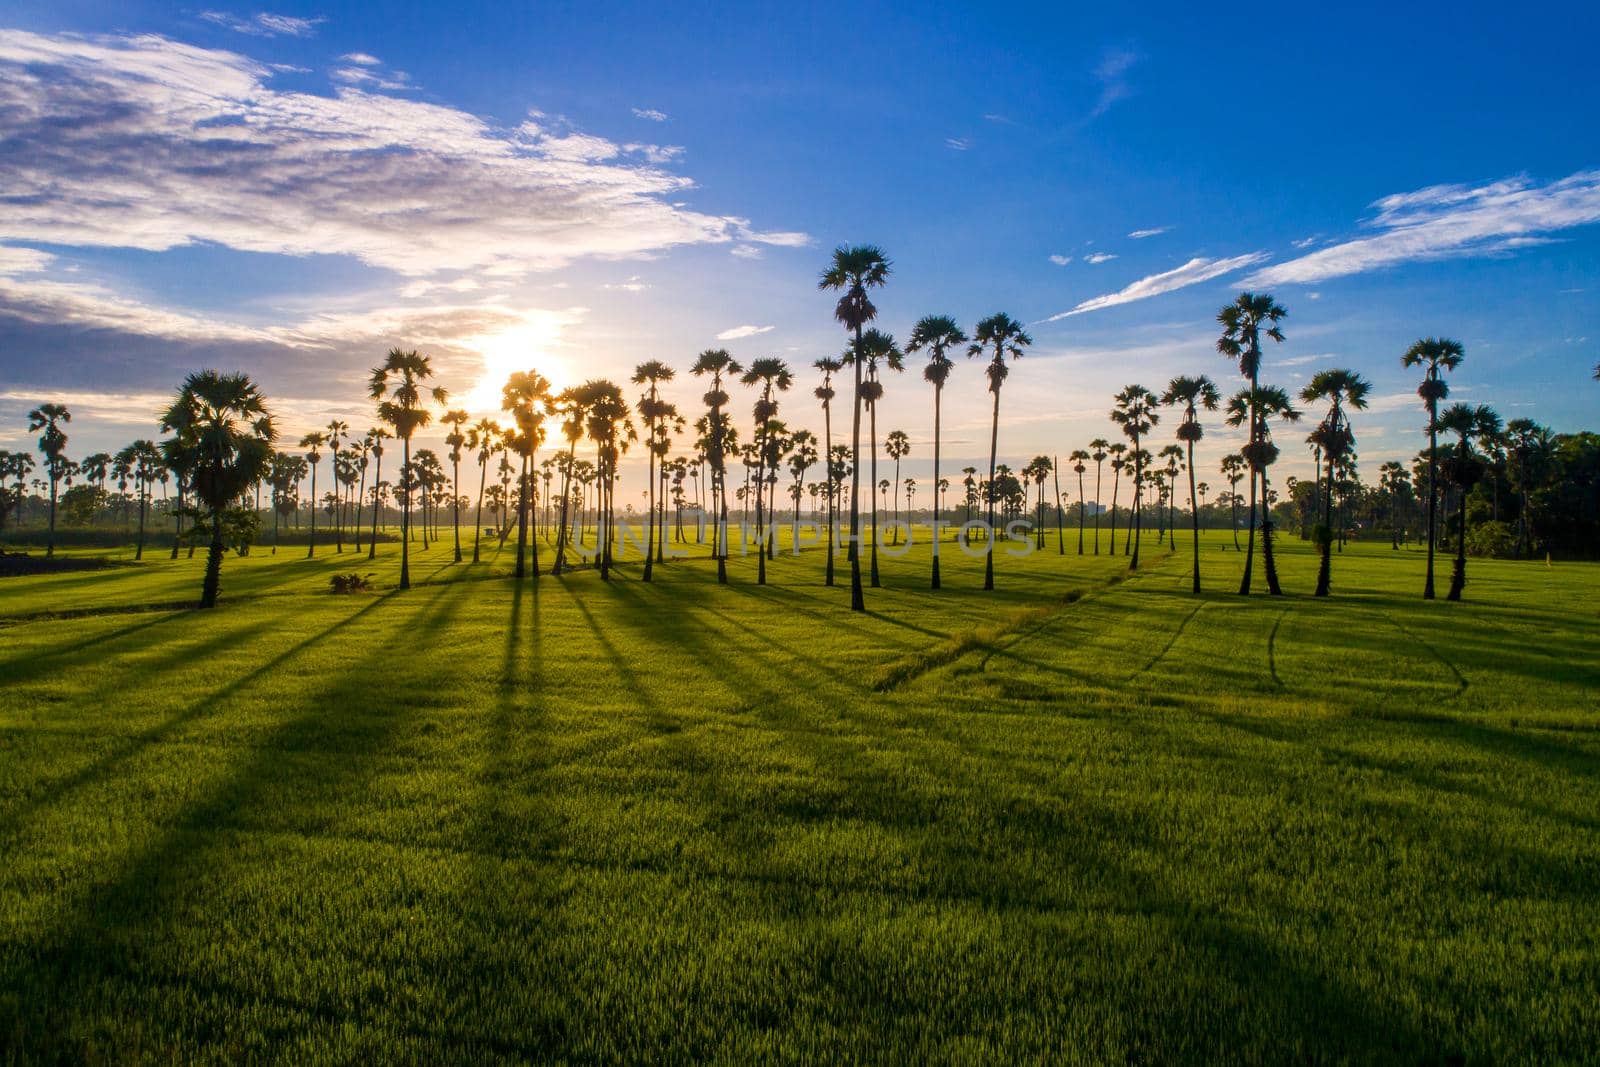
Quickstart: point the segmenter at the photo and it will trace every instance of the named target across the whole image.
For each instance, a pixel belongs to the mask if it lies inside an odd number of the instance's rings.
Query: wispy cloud
[[[1060,254],[1051,254],[1048,258],[1051,263],[1058,266],[1065,266],[1069,264],[1073,261],[1073,257]]]
[[[1254,265],[1267,259],[1267,254],[1258,252],[1224,259],[1194,258],[1176,269],[1142,278],[1117,292],[1098,296],[1082,302],[1070,310],[1050,316],[1046,321],[1053,322],[1071,316],[1137,301],[1210,280]]]
[[[1170,226],[1159,227],[1143,229],[1137,229],[1129,233],[1128,237],[1132,239],[1138,240],[1160,235],[1170,231]]]
[[[381,65],[381,61],[376,57],[368,53],[362,52],[350,52],[339,57],[346,62],[363,66],[376,66]]]
[[[1482,186],[1440,185],[1383,198],[1373,203],[1378,215],[1364,224],[1378,233],[1337,243],[1255,273],[1244,282],[1254,286],[1311,283],[1416,261],[1503,254],[1551,242],[1549,234],[1600,221],[1600,170],[1589,170],[1542,185],[1520,175]]]
[[[631,112],[635,117],[640,119],[659,123],[668,121],[669,117],[666,113],[658,109],[652,108],[642,108],[634,107]]]
[[[730,254],[735,257],[752,260],[761,258],[763,254],[762,250],[759,246],[747,244],[736,244],[730,250]]]
[[[452,107],[372,93],[357,84],[329,97],[273,89],[271,69],[235,52],[199,48],[155,36],[88,37],[0,31],[0,141],[6,142],[6,197],[0,201],[0,232],[15,240],[77,246],[131,247],[159,252],[203,240],[257,253],[346,255],[409,275],[466,270],[514,273],[559,267],[580,258],[629,258],[688,244],[806,244],[806,234],[758,231],[743,217],[697,213],[676,201],[693,182],[658,166],[671,149],[615,144],[536,114],[510,132]]]
[[[1096,265],[1113,260],[1119,257],[1115,254],[1102,252],[1095,252],[1084,257],[1085,262]]]
[[[764,326],[748,325],[741,325],[722,331],[716,335],[716,340],[735,340],[763,334],[773,331],[775,327],[771,325]]]
[[[1094,76],[1100,86],[1100,92],[1090,117],[1094,118],[1103,114],[1113,105],[1132,94],[1126,76],[1142,57],[1140,53],[1126,48],[1110,48],[1104,50],[1094,70]]]
[[[640,292],[648,290],[651,286],[642,280],[641,276],[633,275],[622,282],[606,283],[601,287],[604,289],[631,292]]]
[[[966,151],[970,149],[972,144],[970,138],[958,138],[952,137],[945,140],[946,147],[957,151]]]
[[[257,36],[281,36],[308,37],[314,34],[317,26],[326,20],[322,17],[304,18],[263,12],[244,18],[224,12],[211,10],[202,12],[199,17],[204,20],[236,32]]]
[[[994,113],[986,113],[982,116],[985,121],[997,124],[1008,125],[1015,125],[1014,120],[1002,114]]]

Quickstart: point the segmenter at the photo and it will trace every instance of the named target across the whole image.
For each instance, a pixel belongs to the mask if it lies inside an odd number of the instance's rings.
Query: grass
[[[1203,547],[1208,593],[1189,596],[1185,534],[1176,557],[1146,538],[1147,568],[1129,578],[1122,555],[1058,556],[1052,535],[1044,553],[999,561],[996,593],[979,591],[982,563],[944,547],[945,591],[925,590],[926,550],[889,561],[865,617],[847,612],[848,588],[824,589],[820,553],[780,557],[757,588],[753,559],[733,559],[726,588],[702,558],[668,563],[647,586],[630,563],[607,585],[593,571],[518,585],[508,580],[511,544],[476,567],[452,565],[449,543],[413,557],[414,590],[394,592],[397,546],[380,546],[378,562],[322,550],[228,559],[218,611],[141,610],[197,595],[202,559],[6,581],[0,599],[0,1037],[13,1060],[756,1060],[1083,1061],[1134,1060],[1582,1061],[1592,1056],[1600,921],[1600,567],[1471,561],[1466,603],[1421,602],[1421,555],[1359,544],[1334,559],[1334,599],[1233,597],[1241,556],[1214,534]],[[1310,591],[1316,558],[1288,539],[1280,562],[1289,591]],[[374,594],[329,595],[331,574],[373,570]]]

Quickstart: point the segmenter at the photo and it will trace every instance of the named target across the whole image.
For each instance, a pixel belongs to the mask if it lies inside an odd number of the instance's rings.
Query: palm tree
[[[814,435],[806,430],[798,430],[790,437],[789,469],[795,480],[791,491],[795,504],[795,508],[792,531],[792,542],[797,550],[799,543],[798,527],[805,475],[809,468],[817,462],[819,458]]]
[[[1051,457],[1040,455],[1034,457],[1021,473],[1024,483],[1031,481],[1035,485],[1036,495],[1035,508],[1036,514],[1035,531],[1036,547],[1042,550],[1044,531],[1044,483],[1053,471],[1053,463]]]
[[[703,398],[708,408],[708,432],[706,444],[714,508],[719,508],[714,537],[718,582],[727,583],[727,534],[728,512],[726,477],[726,451],[729,445],[729,425],[723,410],[730,398],[723,388],[723,375],[733,376],[742,373],[742,367],[723,349],[708,350],[700,352],[691,372],[698,377],[711,376],[711,387]]]
[[[384,453],[383,440],[394,438],[392,434],[380,425],[369,429],[367,439],[374,457],[375,465],[373,484],[374,488],[374,506],[369,544],[369,560],[375,559],[376,538],[382,510],[382,494],[377,490],[381,482],[381,464]]]
[[[787,391],[793,383],[793,376],[784,360],[772,357],[754,359],[741,379],[743,385],[760,387],[760,394],[754,406],[756,467],[755,474],[756,496],[756,527],[758,547],[758,584],[765,585],[768,548],[767,514],[763,506],[768,468],[776,466],[773,444],[775,432],[781,432],[776,421],[779,405],[774,393]]]
[[[1280,344],[1285,338],[1277,323],[1288,314],[1270,295],[1243,292],[1216,316],[1224,331],[1217,342],[1218,351],[1238,364],[1240,374],[1249,381],[1248,397],[1254,398],[1258,387],[1261,358],[1261,340],[1262,334]],[[1252,412],[1247,430],[1248,442],[1243,454],[1251,470],[1249,526],[1245,565],[1239,589],[1240,595],[1249,595],[1253,572],[1255,531],[1257,523],[1257,473],[1266,469],[1251,460],[1250,449],[1259,443],[1262,431],[1259,421]],[[1276,595],[1280,592],[1274,566],[1264,558],[1270,592]],[[1264,515],[1262,521],[1264,543],[1270,536],[1270,511],[1263,500]],[[1264,546],[1263,556],[1270,553]]]
[[[402,471],[411,469],[410,445],[414,433],[430,424],[432,416],[426,406],[421,384],[434,375],[430,357],[417,352],[393,348],[388,352],[384,363],[372,371],[369,384],[370,398],[380,401],[377,411],[380,420],[392,427],[403,445]],[[402,562],[399,589],[410,589],[409,549],[411,494],[406,492],[402,502]],[[448,393],[442,386],[431,389],[432,401],[442,406],[448,401]]]
[[[1167,460],[1166,468],[1167,484],[1164,491],[1167,504],[1166,526],[1169,551],[1175,551],[1176,476],[1183,471],[1184,461],[1184,451],[1178,445],[1168,444],[1161,449],[1159,456]]]
[[[1002,311],[981,320],[975,329],[974,338],[968,350],[969,357],[989,356],[989,362],[985,369],[988,382],[988,389],[993,396],[989,477],[991,487],[994,482],[997,455],[1000,390],[1009,372],[1007,357],[1014,361],[1022,356],[1024,348],[1031,345],[1031,338],[1016,321]],[[984,590],[994,589],[994,491],[989,495],[987,521],[989,526],[986,556]]]
[[[1484,475],[1485,460],[1473,450],[1473,443],[1493,440],[1501,435],[1501,420],[1491,407],[1458,403],[1452,405],[1435,420],[1438,430],[1457,435],[1458,441],[1446,466],[1447,480],[1456,486],[1459,492],[1456,545],[1457,553],[1447,600],[1460,601],[1465,584],[1466,548],[1465,542],[1466,528],[1467,494]]]
[[[1349,454],[1355,443],[1345,406],[1359,410],[1366,408],[1370,384],[1357,373],[1346,369],[1328,369],[1317,372],[1300,393],[1300,399],[1308,403],[1328,401],[1328,412],[1307,440],[1319,449],[1326,466],[1326,488],[1320,493],[1323,515],[1314,532],[1320,555],[1318,578],[1314,596],[1329,596],[1331,580],[1332,508],[1335,469]]]
[[[479,563],[481,559],[481,541],[484,497],[487,484],[487,473],[489,462],[500,446],[503,432],[498,424],[487,418],[482,418],[467,430],[466,447],[476,453],[480,469],[480,487],[475,514],[473,564]]]
[[[616,532],[615,515],[615,489],[619,476],[620,457],[630,442],[637,439],[637,431],[631,420],[631,412],[620,387],[610,380],[590,380],[580,387],[587,416],[587,433],[596,446],[596,527],[599,538],[597,545],[600,573],[603,581],[609,581],[611,568],[614,562],[613,545]]]
[[[823,383],[814,390],[814,394],[821,403],[824,416],[825,428],[823,457],[832,457],[834,447],[831,438],[831,404],[836,394],[832,385],[833,375],[844,367],[844,360],[824,357],[815,361],[813,366],[823,372]],[[835,577],[835,540],[837,528],[836,506],[837,498],[837,485],[832,477],[832,462],[829,458],[825,462],[828,467],[828,518],[827,555],[825,567],[825,585],[833,586]]]
[[[890,431],[885,440],[885,454],[895,462],[895,470],[893,482],[895,489],[892,522],[895,528],[896,545],[898,543],[898,498],[901,481],[900,472],[901,460],[910,453],[910,441],[906,433],[900,430]]]
[[[1109,442],[1102,438],[1096,438],[1090,443],[1091,455],[1096,464],[1096,539],[1094,555],[1100,555],[1100,543],[1101,515],[1103,508],[1101,500],[1103,463],[1109,453],[1112,446]],[[1114,514],[1112,520],[1114,524]]]
[[[978,499],[977,468],[968,466],[961,469],[964,475],[963,484],[964,489],[963,500],[965,511],[965,522],[971,522],[973,509]]]
[[[530,475],[534,455],[545,438],[544,420],[551,413],[553,402],[550,383],[535,371],[511,373],[502,391],[502,409],[511,415],[514,428],[508,435],[508,442],[521,458],[518,479],[518,530],[517,553],[514,578],[522,579],[526,572],[524,557],[528,542],[528,517],[531,504]],[[537,539],[532,544],[532,577],[540,577]]]
[[[1092,458],[1090,452],[1078,448],[1069,454],[1069,460],[1078,476],[1080,496],[1079,498],[1080,516],[1078,555],[1084,555],[1084,539],[1086,515],[1086,505],[1084,491],[1083,476],[1086,470],[1086,461]],[[1098,515],[1097,518],[1097,543],[1096,547],[1098,550]],[[1105,453],[1101,452],[1102,458]]]
[[[935,495],[932,555],[931,588],[940,589],[939,528],[938,486],[940,482],[941,418],[942,391],[954,366],[949,356],[950,348],[968,343],[968,337],[952,317],[940,315],[931,315],[920,319],[912,329],[904,351],[912,354],[927,350],[928,362],[923,371],[924,379],[934,386],[933,480],[936,487]]]
[[[1407,368],[1425,364],[1426,372],[1417,392],[1423,400],[1428,413],[1428,467],[1427,558],[1424,599],[1434,599],[1434,569],[1436,541],[1438,405],[1450,394],[1441,372],[1457,370],[1464,358],[1464,347],[1458,342],[1450,339],[1429,337],[1417,341],[1402,355],[1402,365]]]
[[[1244,479],[1245,463],[1243,456],[1238,453],[1231,453],[1224,456],[1220,462],[1220,471],[1230,485],[1233,539],[1236,551],[1241,551],[1237,536],[1238,528],[1237,515],[1240,496],[1237,490],[1238,483]]]
[[[1162,397],[1162,403],[1168,406],[1183,405],[1182,421],[1176,430],[1176,437],[1186,445],[1191,496],[1193,551],[1192,593],[1201,593],[1199,534],[1199,505],[1197,501],[1195,478],[1194,446],[1203,436],[1203,427],[1199,419],[1199,410],[1216,411],[1220,402],[1220,394],[1215,384],[1206,375],[1194,376],[1179,376],[1172,379]]]
[[[876,467],[877,454],[876,421],[876,405],[883,395],[884,389],[878,375],[878,366],[880,359],[893,371],[903,370],[903,354],[892,336],[873,328],[862,334],[858,345],[846,352],[844,357],[847,362],[854,362],[859,354],[866,367],[866,381],[860,386],[860,395],[869,417],[869,496],[872,500],[871,520],[870,585],[875,588],[881,585],[878,561],[878,524],[879,500],[872,496],[871,487],[878,482]]]
[[[1260,483],[1263,514],[1262,533],[1263,565],[1268,577],[1270,595],[1282,595],[1276,579],[1271,532],[1270,510],[1272,503],[1267,475],[1270,465],[1276,461],[1280,451],[1271,439],[1270,421],[1277,417],[1289,422],[1297,421],[1301,414],[1286,391],[1279,387],[1267,385],[1238,391],[1227,403],[1227,423],[1238,427],[1253,417],[1256,424],[1253,443],[1245,445],[1243,457],[1250,470],[1251,479]]]
[[[647,528],[647,542],[643,573],[643,581],[652,581],[656,539],[658,535],[656,483],[656,468],[658,459],[665,460],[665,453],[660,449],[671,418],[676,415],[676,408],[661,399],[659,391],[660,385],[673,379],[676,371],[660,361],[652,360],[637,365],[632,380],[633,384],[644,384],[648,386],[646,394],[640,398],[637,407],[646,429],[650,513]]]
[[[1151,391],[1135,383],[1124,388],[1115,398],[1116,406],[1110,416],[1131,440],[1134,471],[1135,498],[1131,530],[1132,554],[1130,570],[1136,570],[1139,562],[1139,544],[1142,533],[1142,485],[1144,478],[1144,452],[1140,447],[1141,437],[1149,432],[1160,419],[1156,409],[1157,399]]]
[[[454,562],[459,563],[463,561],[459,524],[460,520],[460,494],[459,471],[463,448],[466,444],[466,435],[462,427],[472,420],[470,414],[464,410],[454,409],[443,414],[440,421],[452,428],[443,440],[449,448],[449,456],[452,466],[452,519],[454,539]]]
[[[319,431],[302,436],[298,446],[307,450],[306,458],[310,464],[311,492],[310,523],[307,558],[314,556],[316,527],[316,476],[321,457],[320,449],[326,445],[327,439],[325,434]]]
[[[865,325],[875,319],[877,311],[870,299],[869,290],[885,285],[892,266],[881,250],[874,246],[864,245],[851,247],[841,246],[834,250],[832,263],[821,273],[818,289],[841,292],[833,315],[853,336],[852,352],[860,353]],[[852,359],[855,372],[855,385],[852,424],[851,467],[852,484],[850,497],[851,517],[849,552],[852,573],[851,610],[865,612],[864,594],[861,581],[859,544],[860,536],[859,493],[860,471],[860,428],[863,399],[863,358]]]
[[[270,468],[276,431],[260,391],[246,375],[202,371],[189,376],[162,421],[163,429],[172,431],[190,452],[187,468],[192,472],[191,487],[196,499],[208,512],[211,538],[200,604],[201,608],[214,608],[219,593],[221,564],[229,534],[239,543],[247,543],[254,519],[235,504]]]
[[[43,431],[38,440],[39,451],[44,455],[49,484],[49,505],[47,557],[53,556],[59,483],[66,477],[68,461],[64,450],[68,439],[60,424],[71,422],[71,413],[64,404],[44,403],[28,412],[29,431]]]
[[[324,429],[326,434],[326,443],[333,458],[333,478],[334,492],[337,500],[339,481],[337,471],[337,463],[340,445],[348,435],[348,423],[334,418]],[[338,509],[335,505],[333,516],[335,526],[336,552],[342,553],[342,527],[338,517]]]

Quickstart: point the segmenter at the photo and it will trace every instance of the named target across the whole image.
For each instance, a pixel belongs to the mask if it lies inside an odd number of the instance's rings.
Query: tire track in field
[[[1125,681],[1130,682],[1134,681],[1154,668],[1170,651],[1185,631],[1190,622],[1196,617],[1207,602],[1203,601],[1193,607],[1174,631],[1160,651],[1141,668],[1128,677]]]
[[[1397,630],[1408,639],[1422,648],[1446,667],[1455,678],[1457,685],[1456,691],[1443,699],[1453,699],[1466,692],[1470,684],[1467,679],[1454,663],[1446,658],[1430,643],[1416,636],[1414,632],[1403,625],[1388,612],[1380,609],[1378,613]]]

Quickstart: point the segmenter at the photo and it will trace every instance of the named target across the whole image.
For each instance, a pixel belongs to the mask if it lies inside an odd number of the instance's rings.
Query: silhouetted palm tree
[[[481,538],[483,523],[483,504],[487,482],[487,472],[490,459],[496,454],[501,445],[503,432],[497,424],[488,418],[482,418],[467,430],[466,447],[475,453],[480,467],[480,486],[475,514],[473,564],[479,563],[481,559]]]
[[[48,519],[47,558],[54,555],[58,491],[59,484],[66,476],[68,460],[65,454],[65,448],[68,438],[60,425],[71,421],[71,413],[65,405],[54,403],[44,403],[28,412],[29,431],[43,431],[38,440],[39,451],[45,458],[45,467],[49,484],[49,515]]]
[[[310,465],[311,490],[310,495],[312,503],[310,510],[310,522],[307,558],[314,556],[316,528],[316,479],[321,457],[321,450],[327,443],[326,435],[319,431],[302,436],[298,446],[307,450],[305,457]]]
[[[1176,437],[1186,445],[1191,495],[1193,554],[1192,593],[1201,593],[1199,534],[1199,506],[1196,496],[1194,452],[1195,443],[1203,438],[1203,427],[1199,419],[1199,409],[1216,411],[1220,402],[1220,395],[1216,386],[1206,375],[1196,376],[1179,376],[1172,379],[1162,398],[1162,403],[1171,406],[1183,405],[1182,421],[1176,430]]]
[[[508,442],[520,458],[518,481],[518,538],[514,577],[521,580],[526,572],[524,557],[528,541],[528,521],[531,504],[530,473],[535,453],[545,439],[544,421],[551,412],[553,403],[550,382],[534,371],[511,373],[502,391],[502,409],[510,414],[514,428],[508,435]],[[532,577],[539,577],[538,547],[536,538],[532,545]]]
[[[993,397],[989,481],[993,485],[997,458],[999,401],[1001,388],[1009,372],[1007,358],[1013,361],[1021,357],[1025,347],[1031,345],[1031,338],[1022,328],[1021,324],[1002,312],[990,316],[978,322],[968,354],[975,357],[990,356],[985,369],[989,390]],[[996,537],[994,518],[994,494],[991,490],[987,515],[989,527],[986,556],[984,590],[994,589],[994,548]]]
[[[1117,394],[1111,417],[1131,440],[1134,470],[1135,499],[1131,529],[1132,555],[1130,570],[1136,570],[1139,562],[1139,544],[1142,533],[1142,485],[1144,478],[1144,452],[1140,447],[1140,440],[1160,420],[1156,409],[1157,399],[1151,391],[1140,385],[1134,384],[1126,387]]]
[[[756,526],[758,546],[758,584],[765,585],[768,548],[767,513],[763,507],[768,471],[776,466],[773,445],[779,404],[774,393],[787,391],[793,383],[793,376],[785,362],[773,356],[753,360],[740,380],[746,386],[759,386],[760,393],[754,407],[756,463]]]
[[[1237,552],[1241,550],[1238,539],[1238,528],[1237,515],[1240,496],[1237,490],[1238,483],[1243,480],[1246,468],[1243,456],[1237,453],[1231,453],[1224,456],[1220,462],[1220,472],[1230,484],[1233,541]]]
[[[189,376],[162,420],[163,429],[174,432],[184,448],[190,450],[191,487],[196,499],[209,515],[210,543],[200,605],[203,609],[215,607],[219,591],[221,565],[229,533],[240,543],[247,543],[255,517],[235,505],[266,472],[273,456],[272,444],[277,434],[258,388],[244,375],[203,371]]]
[[[411,466],[410,444],[414,433],[430,424],[432,416],[426,407],[421,384],[433,376],[431,358],[418,352],[393,348],[387,354],[384,363],[371,371],[369,393],[372,399],[380,401],[377,410],[380,420],[392,427],[403,445],[402,471],[408,471]],[[402,562],[399,589],[410,589],[409,556],[411,493],[403,495],[402,520]],[[436,387],[431,390],[432,401],[442,406],[448,401],[448,393],[443,387]]]
[[[910,453],[910,441],[908,436],[903,430],[894,430],[887,435],[885,441],[885,454],[895,462],[892,523],[895,527],[895,543],[898,544],[898,505],[899,487],[901,483],[901,460]]]
[[[814,366],[823,372],[823,383],[813,391],[821,403],[825,423],[824,450],[828,487],[828,516],[827,555],[825,567],[825,585],[833,586],[835,577],[835,542],[837,531],[837,519],[836,512],[838,484],[834,479],[832,458],[834,447],[831,436],[831,404],[836,395],[833,386],[833,375],[843,368],[845,361],[835,358],[822,358],[815,361]]]
[[[1285,338],[1277,324],[1287,313],[1270,295],[1242,292],[1233,303],[1220,310],[1217,318],[1224,331],[1217,342],[1218,352],[1237,362],[1240,374],[1250,382],[1249,397],[1255,397],[1258,384],[1261,360],[1261,339],[1263,335],[1280,344]],[[1257,524],[1257,472],[1266,468],[1257,466],[1250,460],[1249,447],[1259,442],[1260,422],[1252,413],[1248,420],[1248,444],[1242,453],[1251,466],[1249,529],[1245,564],[1239,589],[1240,596],[1249,594],[1253,574],[1254,541]],[[1270,591],[1275,595],[1280,592],[1274,566],[1264,559]],[[1270,529],[1270,511],[1263,501],[1263,529]]]
[[[1127,465],[1128,446],[1119,441],[1108,446],[1107,451],[1110,456],[1114,475],[1113,492],[1113,499],[1110,511],[1109,536],[1109,554],[1115,555],[1116,512],[1120,486],[1120,475]]]
[[[900,371],[904,368],[903,355],[893,337],[876,329],[863,332],[859,344],[846,351],[844,358],[848,362],[854,362],[858,353],[866,366],[866,380],[861,384],[860,395],[869,417],[869,496],[872,500],[871,518],[870,585],[875,588],[881,585],[878,561],[878,516],[880,500],[872,496],[871,487],[878,483],[876,467],[877,454],[876,419],[876,406],[885,391],[877,373],[881,361],[891,370]]]
[[[818,455],[815,436],[807,430],[798,430],[790,437],[789,469],[794,478],[794,482],[791,493],[795,503],[795,509],[791,536],[794,547],[798,550],[799,540],[798,527],[805,475],[808,469],[818,461]]]
[[[1270,421],[1277,417],[1289,422],[1298,421],[1301,413],[1294,406],[1288,393],[1280,387],[1267,385],[1238,391],[1228,402],[1226,422],[1235,427],[1253,419],[1256,428],[1242,454],[1254,480],[1259,480],[1264,517],[1261,525],[1263,560],[1271,595],[1281,595],[1281,589],[1276,581],[1270,513],[1271,501],[1267,471],[1280,453],[1271,438]]]
[[[374,493],[373,515],[368,549],[369,559],[375,559],[376,537],[380,522],[382,510],[382,495],[377,489],[382,482],[382,460],[385,450],[382,441],[394,438],[392,434],[381,425],[369,429],[367,437],[374,459],[375,468],[373,481]]]
[[[1086,503],[1084,492],[1083,476],[1086,470],[1086,461],[1091,458],[1090,453],[1081,449],[1072,451],[1069,456],[1069,461],[1073,464],[1072,469],[1078,474],[1079,490],[1080,524],[1078,550],[1080,556],[1084,554],[1084,539],[1086,516]]]
[[[449,449],[448,455],[452,465],[452,517],[454,548],[454,562],[459,563],[463,561],[460,534],[460,499],[459,469],[463,450],[466,444],[466,435],[463,428],[472,418],[466,410],[454,409],[443,414],[440,421],[451,427],[444,439]]]
[[[650,514],[647,526],[647,544],[642,578],[647,582],[653,579],[653,563],[657,533],[656,463],[659,457],[657,445],[661,427],[669,415],[664,409],[671,406],[661,399],[659,391],[660,385],[673,379],[676,371],[660,361],[652,360],[636,365],[632,383],[647,385],[647,391],[639,400],[637,409],[645,425],[648,454],[647,458]]]
[[[941,451],[941,407],[942,389],[947,382],[954,365],[949,356],[950,348],[968,343],[968,338],[952,317],[940,315],[930,315],[919,320],[913,328],[905,348],[906,353],[914,354],[927,350],[928,362],[923,371],[924,379],[934,386],[934,427],[933,446],[934,452],[933,475],[935,487],[934,519],[932,553],[931,588],[940,589],[939,495]]]
[[[1301,392],[1300,399],[1308,403],[1328,401],[1328,412],[1307,440],[1319,448],[1326,465],[1326,483],[1322,494],[1323,516],[1313,533],[1321,554],[1315,596],[1329,596],[1331,581],[1331,548],[1333,537],[1332,507],[1335,467],[1348,456],[1355,443],[1345,406],[1357,409],[1366,408],[1370,384],[1357,373],[1346,369],[1328,369],[1317,372]]]
[[[1501,434],[1501,420],[1491,407],[1458,403],[1451,406],[1435,420],[1437,430],[1457,434],[1458,441],[1446,466],[1448,480],[1459,489],[1459,499],[1456,544],[1457,551],[1447,600],[1460,601],[1465,584],[1466,548],[1465,544],[1467,495],[1483,475],[1485,461],[1473,451],[1473,443],[1493,440]]]
[[[1169,551],[1175,551],[1176,478],[1182,471],[1184,464],[1184,452],[1178,445],[1170,444],[1163,447],[1159,453],[1160,457],[1167,460],[1165,470],[1167,482],[1163,491],[1167,505],[1167,513],[1165,517]]]
[[[1417,392],[1424,402],[1429,418],[1427,539],[1428,543],[1424,599],[1434,599],[1434,563],[1437,540],[1436,516],[1438,495],[1437,490],[1437,459],[1438,405],[1450,394],[1441,372],[1457,370],[1464,358],[1464,347],[1458,342],[1450,339],[1429,337],[1415,342],[1402,356],[1403,367],[1426,366],[1426,372]]]
[[[862,345],[864,326],[876,317],[877,310],[870,300],[869,290],[885,285],[892,266],[881,250],[874,246],[865,245],[852,247],[840,246],[834,250],[832,263],[820,274],[819,289],[841,292],[835,308],[835,319],[853,334],[853,352],[858,352]],[[852,423],[851,468],[852,487],[850,496],[851,518],[849,552],[852,573],[851,610],[864,612],[865,608],[860,569],[860,539],[859,486],[861,468],[860,455],[860,428],[863,400],[863,358],[854,358],[855,384]]]
[[[727,536],[728,512],[726,474],[726,453],[730,443],[728,420],[723,410],[730,398],[723,388],[723,375],[734,376],[742,373],[742,368],[725,349],[701,351],[691,371],[698,377],[711,376],[711,386],[703,398],[708,408],[706,450],[712,486],[713,506],[719,509],[715,521],[714,541],[719,583],[727,583]]]

